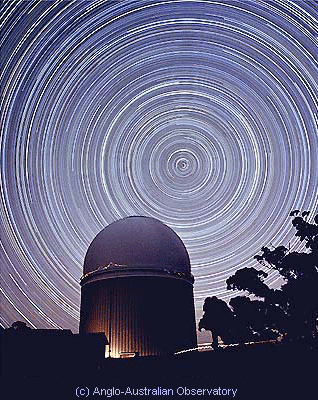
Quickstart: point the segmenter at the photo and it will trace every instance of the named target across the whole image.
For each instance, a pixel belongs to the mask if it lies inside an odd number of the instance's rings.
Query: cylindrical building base
[[[80,333],[99,332],[104,332],[110,344],[110,357],[119,357],[123,354],[132,353],[137,353],[141,356],[148,356],[170,354],[184,349],[197,347],[193,295],[193,285],[185,280],[167,277],[148,277],[136,276],[113,278],[87,283],[82,288],[80,326]]]

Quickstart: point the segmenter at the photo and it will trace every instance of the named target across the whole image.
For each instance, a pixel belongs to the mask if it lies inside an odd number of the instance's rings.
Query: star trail
[[[7,327],[17,320],[25,320],[30,327],[79,329],[80,280],[86,250],[99,231],[115,220],[132,215],[142,215],[157,218],[176,232],[188,248],[195,281],[195,306],[199,320],[205,297],[215,295],[227,300],[235,294],[226,290],[225,280],[239,268],[258,265],[252,257],[265,245],[288,245],[295,250],[300,248],[290,221],[289,212],[294,209],[318,211],[318,62],[318,7],[315,1],[264,0],[246,1],[151,1],[3,1],[1,15],[1,87],[1,325]],[[282,284],[273,272],[266,280],[273,288]]]

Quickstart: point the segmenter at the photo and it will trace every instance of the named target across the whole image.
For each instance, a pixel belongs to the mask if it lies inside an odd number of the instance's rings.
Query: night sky
[[[2,1],[1,70],[2,89],[1,124],[1,325],[7,327],[17,320],[24,320],[30,327],[71,329],[78,332],[80,297],[80,280],[85,254],[91,241],[109,223],[129,215],[142,215],[157,218],[175,231],[185,243],[191,259],[197,315],[199,320],[205,297],[215,295],[227,300],[238,293],[227,291],[225,280],[239,268],[258,265],[253,257],[265,245],[289,245],[292,250],[300,249],[288,214],[294,209],[318,211],[318,61],[318,5],[316,1],[263,0],[247,1],[102,1]],[[282,284],[273,272],[265,281],[275,288]]]

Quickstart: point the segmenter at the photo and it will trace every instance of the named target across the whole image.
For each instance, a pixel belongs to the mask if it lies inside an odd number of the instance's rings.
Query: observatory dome
[[[149,266],[161,268],[165,268],[172,271],[179,271],[185,273],[190,274],[190,263],[187,251],[183,243],[176,233],[170,228],[161,222],[153,218],[137,216],[129,217],[113,222],[99,233],[95,238],[89,247],[84,262],[84,275],[97,269],[112,263],[127,266]]]

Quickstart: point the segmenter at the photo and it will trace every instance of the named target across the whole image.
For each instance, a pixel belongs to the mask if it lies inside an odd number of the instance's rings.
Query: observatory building
[[[91,333],[104,332],[109,341],[109,357],[148,356],[170,354],[180,350],[197,347],[193,293],[194,278],[191,274],[189,256],[183,243],[174,231],[156,219],[138,216],[121,219],[109,225],[98,234],[89,247],[85,258],[83,275],[81,279],[81,296],[80,333]]]

